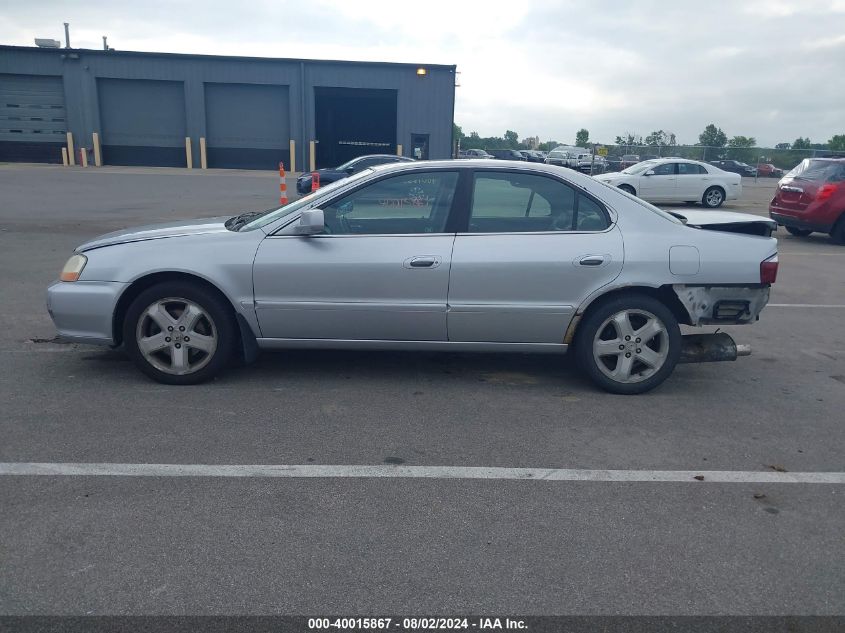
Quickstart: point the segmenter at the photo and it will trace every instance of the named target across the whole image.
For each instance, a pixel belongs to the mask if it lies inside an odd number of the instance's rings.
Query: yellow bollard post
[[[72,166],[76,164],[75,161],[74,147],[73,140],[73,136],[71,132],[67,132],[66,136],[67,138],[67,148],[69,164]]]
[[[295,141],[290,139],[289,145],[289,149],[290,157],[289,161],[290,165],[290,172],[293,173],[296,171],[295,146]]]
[[[69,167],[67,147],[63,147],[61,148],[63,167]]]
[[[397,154],[398,156],[402,156],[403,154],[403,146],[402,144],[398,144],[397,147]]]
[[[192,149],[190,136],[185,138],[186,156],[187,169],[193,169],[192,158]]]
[[[200,137],[200,155],[201,169],[205,170],[207,167],[206,142],[205,137]]]
[[[95,132],[92,135],[93,141],[94,161],[95,167],[102,167],[102,159],[100,143],[99,134]]]
[[[316,170],[316,144],[313,140],[309,142],[310,152],[310,171],[312,172]]]
[[[83,147],[84,148],[80,148],[80,150],[81,166],[87,168],[88,166],[87,149]]]

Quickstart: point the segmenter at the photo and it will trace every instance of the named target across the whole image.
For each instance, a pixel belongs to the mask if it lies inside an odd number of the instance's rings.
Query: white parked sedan
[[[638,163],[620,172],[596,176],[597,180],[619,188],[642,199],[652,202],[676,202],[699,203],[708,208],[717,208],[726,200],[738,199],[742,192],[741,176],[698,161],[679,159],[655,159]]]

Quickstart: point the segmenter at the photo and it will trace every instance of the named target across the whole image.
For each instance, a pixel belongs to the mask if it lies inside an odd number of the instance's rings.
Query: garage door
[[[186,166],[185,144],[186,124],[184,89],[183,81],[109,79],[99,78],[97,82],[102,136],[103,163],[117,165]]]
[[[289,167],[290,114],[289,109],[289,91],[287,86],[271,85],[217,83],[205,83],[205,92],[207,147],[207,160],[210,167],[253,169],[275,169],[280,161]]]
[[[369,154],[396,154],[397,106],[397,90],[315,87],[315,130],[317,142],[317,167],[333,167],[358,156]]]
[[[66,143],[66,124],[63,86],[61,77],[5,74],[0,74],[0,161],[17,161],[61,163],[61,149]]]

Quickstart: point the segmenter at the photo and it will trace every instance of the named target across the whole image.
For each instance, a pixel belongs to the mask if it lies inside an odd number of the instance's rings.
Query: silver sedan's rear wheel
[[[128,307],[123,326],[123,339],[128,354],[142,371],[157,381],[169,384],[194,384],[210,379],[227,366],[236,348],[237,336],[237,325],[231,305],[213,289],[189,283],[176,281],[160,283],[141,292]]]
[[[673,371],[680,354],[681,340],[680,328],[672,311],[656,298],[647,295],[631,293],[609,298],[590,308],[576,331],[575,352],[579,363],[593,381],[603,388],[614,393],[629,394],[643,393],[661,384]]]
[[[600,325],[592,343],[594,361],[602,373],[616,382],[627,384],[642,382],[660,370],[668,359],[669,341],[666,326],[653,314],[644,310],[634,309],[624,309],[609,317]]]

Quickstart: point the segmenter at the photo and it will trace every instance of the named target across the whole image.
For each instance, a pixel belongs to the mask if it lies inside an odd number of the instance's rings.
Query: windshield
[[[239,231],[248,231],[260,228],[269,224],[280,218],[284,217],[309,206],[325,194],[356,181],[373,172],[373,169],[365,169],[349,177],[329,184],[299,199],[284,206],[268,210],[242,227]]]
[[[644,161],[628,167],[621,172],[630,175],[638,174],[645,171],[650,168],[655,166],[657,164],[653,161]]]

